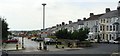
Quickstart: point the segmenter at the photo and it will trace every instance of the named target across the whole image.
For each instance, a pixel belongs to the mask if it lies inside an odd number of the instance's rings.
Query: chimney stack
[[[58,27],[60,25],[57,24],[56,26]]]
[[[84,20],[86,20],[85,16],[83,19]]]
[[[111,11],[110,8],[106,8],[106,13],[110,12]]]
[[[120,0],[118,3],[117,11],[118,9],[118,16],[120,16]]]
[[[59,26],[62,26],[60,23]]]
[[[72,24],[72,21],[69,21],[69,24]]]
[[[65,25],[65,22],[62,22],[62,25]]]
[[[78,22],[82,20],[80,19],[78,19]]]
[[[117,8],[118,12],[118,16],[120,16],[120,7]]]
[[[94,15],[94,13],[90,13],[90,17]]]

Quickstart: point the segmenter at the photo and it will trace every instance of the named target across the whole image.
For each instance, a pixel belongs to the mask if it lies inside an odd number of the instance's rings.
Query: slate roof
[[[118,10],[115,10],[111,11],[107,13],[103,14],[105,15],[100,16],[100,19],[107,18],[118,17]]]
[[[99,15],[95,15],[91,16],[84,21],[94,20],[98,20],[100,16],[105,15],[103,14],[97,14]]]

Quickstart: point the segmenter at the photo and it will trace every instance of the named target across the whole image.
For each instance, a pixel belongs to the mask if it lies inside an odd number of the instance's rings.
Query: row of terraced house
[[[90,13],[90,17],[88,18],[83,18],[83,20],[79,19],[78,18],[77,22],[75,22],[69,21],[69,24],[65,24],[63,21],[62,24],[58,24],[55,26],[48,28],[46,28],[46,32],[47,31],[49,35],[53,35],[56,31],[63,29],[68,29],[68,31],[72,31],[73,32],[75,30],[79,30],[77,29],[88,27],[90,32],[89,31],[88,39],[97,39],[98,37],[99,36],[101,40],[102,41],[107,42],[105,41],[111,40],[115,40],[116,38],[120,37],[120,2],[119,0],[118,5],[116,10],[112,10],[111,12],[110,8],[106,8],[105,11],[105,13],[94,15],[94,13]]]

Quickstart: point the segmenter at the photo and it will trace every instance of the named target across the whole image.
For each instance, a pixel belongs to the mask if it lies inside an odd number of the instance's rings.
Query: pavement
[[[1,49],[3,50],[12,51],[16,51],[17,49],[16,48],[16,44],[18,43],[9,43],[4,45],[6,46]],[[22,46],[20,45],[18,45],[18,50],[22,50]]]
[[[31,40],[31,39],[24,38],[24,47],[25,47],[25,50],[22,49],[22,38],[21,37],[15,37],[18,38],[19,41],[19,44],[18,43],[8,43],[8,44],[5,44],[3,45],[4,47],[2,48],[3,50],[7,50],[7,51],[36,52],[37,51],[37,52],[40,52],[40,51],[45,51],[45,50],[38,50],[39,44],[40,42],[36,42]],[[68,47],[64,46],[64,49],[62,48],[62,45],[59,46],[59,48],[56,48],[55,45],[47,45],[47,51],[65,51],[65,50],[79,50],[79,49],[83,49],[83,48],[68,48]],[[16,44],[18,44],[18,50],[16,50]],[[43,44],[43,42],[40,43]],[[43,46],[43,45],[42,45]],[[42,48],[43,48],[43,47]]]

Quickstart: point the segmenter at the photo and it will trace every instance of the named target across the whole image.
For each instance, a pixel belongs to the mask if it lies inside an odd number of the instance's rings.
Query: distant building
[[[84,21],[80,19],[79,18],[77,22],[75,22],[69,21],[69,25],[68,23],[64,28],[68,30],[69,31],[74,32],[74,30],[79,30],[79,29],[84,27]]]

